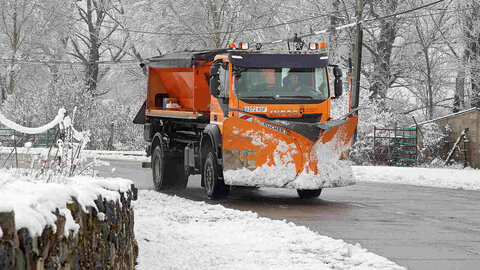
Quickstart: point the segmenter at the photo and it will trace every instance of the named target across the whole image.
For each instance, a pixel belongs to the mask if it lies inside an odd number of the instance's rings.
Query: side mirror
[[[210,75],[211,75],[209,87],[210,87],[210,94],[214,96],[214,97],[218,97],[218,96],[220,93],[219,87],[220,85],[219,70],[220,66],[216,64],[215,64],[211,66],[210,71]]]
[[[218,97],[220,93],[220,92],[219,88],[220,84],[219,76],[217,75],[210,77],[210,94],[215,97]]]
[[[337,98],[343,95],[343,85],[342,78],[343,74],[341,69],[337,66],[334,66],[333,71],[335,79],[334,80],[334,89],[335,97],[333,98]]]

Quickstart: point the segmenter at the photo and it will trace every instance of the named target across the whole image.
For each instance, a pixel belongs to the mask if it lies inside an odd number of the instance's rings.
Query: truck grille
[[[268,117],[267,115],[263,114],[254,114],[256,115],[266,119],[273,120],[278,120],[290,122],[310,123],[315,123],[320,122],[320,120],[322,116],[322,114],[304,114],[299,118],[292,118],[272,117]]]

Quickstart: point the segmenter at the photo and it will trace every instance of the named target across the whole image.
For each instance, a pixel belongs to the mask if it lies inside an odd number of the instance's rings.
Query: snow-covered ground
[[[396,167],[376,166],[353,166],[353,169],[357,182],[374,182],[400,184],[404,184],[422,186],[444,188],[475,190],[480,190],[480,170],[476,169],[461,169],[439,168]]]
[[[229,209],[222,206],[193,201],[152,191],[140,191],[138,200],[134,203],[135,215],[135,232],[139,248],[138,269],[333,269],[404,269],[385,258],[369,252],[358,245],[353,245],[318,234],[304,227],[287,222],[263,218],[254,213]],[[115,179],[103,179],[80,176],[68,179],[67,184],[32,182],[32,180],[4,170],[0,172],[0,197],[4,203],[0,204],[0,212],[15,210],[17,227],[28,227],[33,235],[39,234],[44,225],[53,224],[55,217],[52,213],[57,207],[68,219],[66,231],[75,231],[77,227],[64,206],[71,196],[76,197],[83,206],[94,206],[93,200],[98,194],[115,199],[118,194],[112,190],[127,189],[131,182],[127,180]],[[467,169],[352,166],[357,182],[375,182],[429,186],[433,187],[480,190],[480,170]],[[142,152],[124,152],[90,151],[88,156],[100,158],[105,157],[127,160],[148,160]],[[31,153],[44,154],[45,149],[19,149]],[[4,148],[0,151],[9,151]]]
[[[135,233],[139,248],[138,269],[404,269],[399,266],[378,255],[371,253],[357,245],[348,244],[343,241],[316,234],[305,227],[282,221],[277,221],[259,217],[256,213],[228,209],[222,206],[193,201],[152,191],[140,191],[138,201],[134,203],[135,217]]]

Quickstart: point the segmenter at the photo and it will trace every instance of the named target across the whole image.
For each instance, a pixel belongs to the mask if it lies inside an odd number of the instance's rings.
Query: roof
[[[150,67],[157,68],[191,68],[195,61],[213,61],[216,55],[229,53],[229,59],[232,64],[244,67],[273,68],[279,67],[300,68],[310,68],[323,67],[328,65],[328,57],[326,52],[314,53],[298,53],[269,51],[247,51],[237,50],[225,49],[208,49],[193,51],[184,51],[174,52],[150,58],[146,60],[146,64]]]
[[[192,68],[194,61],[213,61],[214,57],[219,54],[226,53],[228,49],[204,49],[206,50],[192,51],[186,51],[174,52],[154,57],[147,59],[146,63],[149,67],[158,68]]]
[[[324,53],[307,54],[299,53],[259,53],[254,53],[242,51],[229,51],[229,60],[233,65],[247,68],[251,67],[260,68],[316,68],[328,66],[328,56]]]
[[[480,111],[480,108],[472,107],[474,108],[472,108],[447,115],[430,120],[419,123],[417,124],[420,125],[426,124],[428,123],[435,122],[446,119],[454,117],[468,113],[476,111],[476,110]]]

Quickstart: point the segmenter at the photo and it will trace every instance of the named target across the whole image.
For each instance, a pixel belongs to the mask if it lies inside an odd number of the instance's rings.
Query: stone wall
[[[469,162],[471,167],[476,168],[480,168],[480,110],[475,110],[470,112],[452,117],[438,120],[436,122],[439,126],[444,127],[447,123],[452,130],[449,138],[450,142],[450,149],[452,148],[455,142],[465,128],[469,128],[467,133],[469,141],[466,145],[467,153],[467,158]],[[458,161],[463,161],[462,157],[459,154],[457,150],[454,157]],[[463,143],[461,143],[460,147],[463,147]]]
[[[88,213],[84,212],[80,204],[73,198],[73,202],[67,205],[75,221],[80,227],[77,233],[70,232],[68,237],[64,237],[64,227],[66,220],[57,210],[56,231],[50,226],[44,229],[42,234],[37,237],[31,237],[27,228],[15,229],[15,213],[0,213],[0,226],[4,234],[0,239],[0,269],[129,269],[134,269],[138,252],[138,247],[134,237],[134,214],[130,203],[137,198],[137,191],[133,184],[131,190],[121,194],[121,202],[107,201],[100,196],[95,201],[98,211],[91,207],[87,207]]]

